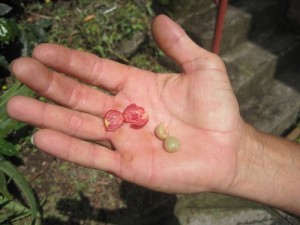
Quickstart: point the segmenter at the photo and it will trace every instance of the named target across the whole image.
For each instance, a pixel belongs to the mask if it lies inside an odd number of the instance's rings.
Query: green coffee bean
[[[180,147],[180,143],[178,139],[176,137],[172,136],[169,136],[165,138],[163,143],[164,147],[167,152],[174,152],[178,151]]]
[[[162,140],[164,140],[168,135],[168,131],[166,127],[166,123],[160,123],[155,129],[155,133],[158,138]]]

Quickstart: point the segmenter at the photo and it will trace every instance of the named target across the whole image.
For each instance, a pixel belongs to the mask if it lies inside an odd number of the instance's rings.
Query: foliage
[[[33,92],[25,86],[11,78],[13,84],[8,87],[2,85],[2,91],[0,97],[0,184],[0,224],[9,223],[31,216],[32,224],[36,224],[37,217],[39,213],[38,205],[32,190],[25,178],[23,174],[19,172],[17,168],[10,160],[13,157],[20,157],[20,149],[16,145],[11,143],[7,137],[12,133],[18,131],[26,125],[10,118],[9,117],[6,111],[6,105],[8,100],[12,97],[18,95],[33,96]],[[51,24],[47,21],[40,21],[36,24],[18,21],[17,18],[11,18],[7,16],[14,8],[12,6],[2,3],[0,3],[0,34],[0,47],[1,51],[0,56],[0,72],[8,71],[8,67],[10,61],[17,57],[22,56],[30,55],[33,47],[37,42],[44,41],[46,36],[45,29]],[[9,191],[8,186],[12,185],[15,185],[19,193]],[[19,8],[22,4],[21,1],[13,1],[12,4],[16,4]],[[17,196],[23,196],[19,200]],[[22,43],[19,45],[15,44],[17,43]],[[2,73],[0,77],[4,77]],[[21,49],[15,49],[19,47]]]
[[[8,19],[0,18],[0,42],[8,44],[7,43],[11,42],[10,41],[16,40],[15,39],[18,35],[18,33],[19,31],[16,23],[15,20],[11,19]]]
[[[20,83],[19,81],[15,81],[15,83],[6,91],[0,96],[0,122],[1,120],[0,127],[0,139],[2,139],[6,138],[9,134],[22,128],[26,125],[25,124],[10,118],[7,113],[6,110],[6,105],[9,99],[14,96],[19,95],[28,96],[32,96],[34,95],[32,91],[28,88]]]
[[[25,126],[25,124],[19,122],[8,117],[5,106],[8,100],[13,96],[17,94],[28,95],[32,95],[32,91],[30,91],[27,87],[16,81],[5,93],[0,96],[0,166],[0,211],[1,209],[0,218],[0,224],[7,222],[11,222],[30,216],[32,217],[32,224],[34,224],[38,213],[38,207],[34,195],[30,186],[26,180],[23,174],[21,174],[13,164],[3,158],[3,156],[9,157],[16,156],[20,156],[19,148],[15,145],[9,142],[4,138],[14,131],[16,131]],[[12,197],[17,193],[8,193],[7,186],[10,181],[16,184],[21,195],[23,195],[28,202],[29,208],[16,200]],[[7,181],[6,176],[10,178]]]
[[[138,54],[131,58],[130,64],[139,68],[147,70],[150,70],[154,72],[161,73],[166,72],[166,68],[162,66],[156,62],[155,58],[154,58],[148,54],[146,54],[140,53],[142,54]]]
[[[169,5],[170,4],[170,0],[159,0],[159,3],[163,5]]]
[[[47,19],[38,20],[35,24],[31,21],[21,20],[17,20],[17,18],[6,18],[5,16],[10,13],[14,8],[4,3],[0,3],[0,20],[0,49],[5,53],[0,53],[0,66],[3,67],[8,68],[9,59],[14,58],[21,56],[27,56],[31,54],[31,51],[36,44],[47,40],[47,33],[44,31],[51,26],[51,22]],[[21,48],[17,50],[19,50],[20,54],[12,56],[10,52],[12,50],[16,51],[16,49],[11,49],[12,46],[9,44],[14,44],[16,43],[22,43],[19,45],[14,45],[13,48]],[[16,1],[20,7],[22,1]]]
[[[74,11],[69,10],[70,4],[66,4],[57,9],[55,5],[49,6],[52,14],[53,22],[52,30],[50,34],[50,41],[66,45],[73,48],[87,50],[100,56],[106,58],[116,56],[114,57],[121,58],[116,53],[119,42],[125,38],[131,38],[135,32],[141,31],[146,32],[149,30],[149,15],[151,12],[145,7],[142,11],[134,2],[129,0],[119,1],[113,1],[105,0],[97,2],[93,1],[85,1],[81,0],[78,7]]]
[[[1,211],[0,216],[0,224],[11,222],[30,216],[32,217],[32,224],[37,224],[37,219],[39,212],[38,206],[33,192],[30,186],[21,173],[17,169],[14,165],[0,156],[0,207]],[[15,198],[13,196],[8,190],[8,185],[11,181],[17,186],[24,198],[28,206],[23,204]]]
[[[16,146],[9,142],[4,139],[0,139],[0,155],[5,156],[11,157],[12,156],[19,156],[19,150]]]
[[[6,4],[2,3],[0,3],[0,16],[3,16],[10,12],[12,9],[12,7]]]
[[[296,138],[295,142],[296,140],[296,143],[300,144],[300,135]]]
[[[20,54],[14,57],[26,56],[30,55],[33,48],[37,43],[45,41],[47,34],[45,30],[51,25],[50,21],[45,19],[37,21],[36,23],[31,23],[27,21],[17,21],[16,18],[5,18],[5,15],[9,13],[14,8],[6,4],[2,3],[0,5],[0,16],[4,17],[0,19],[0,45],[3,49],[11,43],[13,43],[17,41],[21,43]],[[14,96],[19,95],[32,96],[33,92],[28,88],[17,81],[14,82],[7,91],[6,88],[2,88],[2,94],[0,97],[0,139],[7,137],[10,133],[18,130],[25,126],[23,124],[10,118],[9,118],[6,112],[6,104],[9,99]],[[7,58],[10,58],[8,51],[5,55],[0,54],[0,67],[8,70],[9,62]],[[17,4],[18,6],[22,5],[22,0],[16,0],[11,3]]]

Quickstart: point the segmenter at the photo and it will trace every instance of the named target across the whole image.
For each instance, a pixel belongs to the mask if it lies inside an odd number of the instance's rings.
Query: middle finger
[[[41,102],[37,100],[26,97],[21,96],[17,96],[10,99],[8,103],[7,108],[9,115],[13,118],[40,128],[48,128],[60,131],[67,134],[81,139],[93,141],[98,141],[107,140],[107,136],[105,130],[104,124],[101,118],[85,113],[76,111],[59,106],[51,104]]]

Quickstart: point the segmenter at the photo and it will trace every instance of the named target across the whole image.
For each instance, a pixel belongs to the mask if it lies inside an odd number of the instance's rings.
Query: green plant
[[[300,144],[300,135],[296,138],[295,142],[296,140],[296,143]]]
[[[149,11],[146,7],[143,10],[131,0],[117,1],[104,0],[100,2],[80,0],[78,5],[80,5],[76,11],[69,11],[70,4],[62,5],[59,9],[55,8],[52,9],[53,26],[50,32],[50,38],[51,42],[63,44],[73,48],[87,50],[105,58],[113,57],[127,61],[118,51],[118,45],[123,39],[130,38],[137,32],[147,32],[149,29]]]
[[[30,89],[23,85],[18,81],[10,76],[11,85],[5,85],[5,81],[0,81],[3,85],[0,91],[0,164],[0,224],[10,224],[18,220],[31,217],[31,224],[38,224],[39,208],[38,203],[35,198],[33,191],[23,175],[12,162],[11,158],[21,157],[20,148],[16,145],[10,142],[9,135],[24,128],[25,124],[12,119],[8,115],[6,111],[6,104],[11,97],[18,95],[32,96],[35,94]],[[0,31],[0,65],[1,77],[3,77],[3,71],[7,71],[5,75],[9,74],[8,69],[10,61],[17,57],[30,55],[33,47],[39,42],[45,41],[46,36],[45,29],[52,24],[46,20],[41,20],[35,23],[19,21],[17,17],[6,16],[13,10],[12,6],[0,2]],[[14,5],[22,7],[22,1],[14,1]],[[11,190],[10,186],[15,186],[16,189]]]
[[[170,0],[159,0],[159,3],[163,5],[169,5],[170,4]]]
[[[18,171],[16,167],[9,161],[10,157],[15,156],[20,157],[19,148],[15,145],[6,140],[6,138],[9,134],[22,128],[26,125],[10,118],[9,117],[6,111],[6,104],[9,99],[13,96],[17,95],[33,95],[33,92],[21,83],[17,81],[5,92],[0,97],[0,170],[0,224],[7,222],[11,222],[25,218],[31,216],[32,218],[32,224],[36,224],[36,220],[38,213],[38,205],[36,201],[32,190],[30,186],[26,180],[23,174]],[[20,193],[27,200],[28,206],[24,205],[13,197],[17,194],[15,193],[9,193],[7,186],[12,182],[17,186]],[[8,159],[3,158],[7,157]]]
[[[15,20],[13,19],[8,19],[0,18],[0,42],[7,44],[11,41],[12,41],[18,36],[19,30],[17,26],[17,24]],[[0,6],[1,8],[1,4]]]
[[[11,222],[25,218],[31,216],[32,220],[31,225],[39,223],[38,219],[39,213],[38,205],[33,192],[30,186],[24,177],[17,169],[14,165],[7,160],[0,156],[0,224]],[[24,198],[27,205],[23,204],[15,198],[14,199],[13,194],[8,192],[8,185],[12,182],[15,184]],[[3,148],[6,148],[1,145],[0,149],[2,149],[1,152],[3,152]]]
[[[28,96],[32,96],[35,94],[30,89],[22,84],[18,81],[14,81],[16,82],[6,91],[0,96],[0,122],[1,120],[0,127],[0,139],[4,139],[5,138],[11,133],[19,130],[25,126],[25,124],[15,120],[9,117],[6,111],[6,105],[9,99],[14,96],[19,95]]]
[[[130,63],[132,65],[142,69],[149,70],[159,73],[170,72],[164,67],[160,64],[158,63],[157,59],[160,57],[158,49],[154,48],[155,47],[150,46],[151,50],[150,51],[152,52],[140,53],[135,55],[131,58]]]
[[[41,19],[35,22],[28,20],[18,20],[17,16],[11,18],[10,14],[13,10],[12,6],[0,2],[0,50],[4,53],[0,53],[0,67],[7,69],[9,62],[15,58],[21,56],[26,56],[30,55],[33,47],[38,43],[43,42],[47,40],[47,33],[44,31],[51,26],[51,21],[48,19]],[[20,8],[25,4],[21,4],[27,1],[13,1],[12,3]]]

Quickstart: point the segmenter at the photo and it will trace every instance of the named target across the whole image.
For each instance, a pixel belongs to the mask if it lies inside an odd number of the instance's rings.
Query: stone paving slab
[[[274,76],[276,69],[277,57],[264,49],[258,46],[251,42],[245,42],[227,54],[222,56],[222,58],[225,62],[226,66],[232,86],[234,91],[237,96],[239,102],[241,103],[248,99],[253,93],[255,93],[259,86],[267,82]]]
[[[248,34],[251,39],[256,37],[256,35],[262,33],[270,35],[274,30],[278,24],[278,21],[283,11],[281,8],[280,2],[277,0],[253,0],[249,1],[238,0],[234,1],[230,1],[229,3],[233,6],[251,15],[251,26],[248,32]]]
[[[235,197],[212,193],[202,193],[195,195],[179,195],[171,197],[164,196],[159,200],[159,204],[149,205],[149,207],[144,207],[137,209],[126,210],[122,213],[121,211],[114,219],[109,219],[110,223],[108,225],[118,224],[119,225],[251,225],[300,225],[300,220],[297,219],[279,210],[262,205],[255,202]],[[165,200],[163,204],[161,200]]]
[[[284,225],[300,225],[300,221],[282,212],[267,206],[261,205],[251,201],[229,196],[210,193],[204,193],[193,196],[179,196],[175,209],[175,214],[179,221],[179,224],[184,225],[256,225],[273,225],[277,224]]]
[[[186,31],[195,42],[206,49],[210,50],[212,45],[213,36],[215,25],[217,11],[216,7],[213,7],[203,13],[203,12],[196,9],[184,17],[177,20],[177,21]],[[222,39],[221,52],[225,52],[230,49],[236,46],[247,38],[248,31],[250,28],[251,16],[248,14],[236,8],[229,5],[225,20],[224,28]],[[244,29],[239,29],[242,27]]]
[[[292,88],[279,81],[274,80],[269,83],[261,92],[254,95],[247,101],[241,104],[240,107],[241,113],[245,120],[251,124],[257,129],[264,132],[273,134],[280,135],[297,119],[298,114],[300,111],[300,93],[296,91]]]

